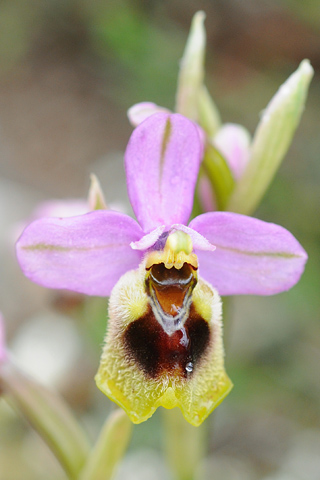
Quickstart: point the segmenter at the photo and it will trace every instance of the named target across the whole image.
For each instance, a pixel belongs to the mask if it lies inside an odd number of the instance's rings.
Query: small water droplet
[[[191,362],[187,363],[187,364],[185,368],[188,373],[191,373],[193,370],[193,364],[194,363]]]

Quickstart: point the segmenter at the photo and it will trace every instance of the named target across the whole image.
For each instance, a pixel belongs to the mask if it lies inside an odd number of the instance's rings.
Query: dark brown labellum
[[[148,310],[145,315],[129,324],[124,334],[124,344],[128,355],[134,359],[147,376],[155,378],[166,373],[186,377],[194,372],[209,343],[210,335],[210,329],[208,324],[196,311],[192,303],[192,292],[197,282],[195,275],[195,269],[186,262],[181,269],[172,268],[168,269],[162,264],[157,264],[152,266],[146,281],[146,290],[150,300]]]

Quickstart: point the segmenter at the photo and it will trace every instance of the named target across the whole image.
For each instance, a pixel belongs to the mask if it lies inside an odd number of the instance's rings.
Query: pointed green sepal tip
[[[198,11],[193,18],[188,38],[182,59],[181,59],[176,97],[176,112],[180,113],[195,121],[198,121],[198,109],[199,93],[203,84],[204,74],[204,62],[206,42],[206,34],[204,25],[205,15],[204,11]]]
[[[90,178],[91,181],[88,196],[88,200],[90,211],[98,210],[102,209],[106,209],[108,208],[106,204],[105,198],[99,181],[96,175],[91,173]]]
[[[280,165],[290,146],[293,136],[298,125],[305,105],[308,90],[314,71],[308,60],[303,60],[298,68],[279,89],[264,111],[255,133],[252,144],[250,156],[247,167],[233,192],[227,208],[231,211],[244,214],[251,214],[256,208],[260,202],[276,171]]]

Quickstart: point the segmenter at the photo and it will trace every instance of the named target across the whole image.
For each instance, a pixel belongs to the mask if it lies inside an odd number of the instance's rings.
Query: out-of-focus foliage
[[[320,397],[319,363],[320,359],[320,226],[319,217],[320,197],[319,126],[320,96],[320,21],[318,0],[281,0],[268,2],[252,0],[183,1],[179,0],[145,1],[54,0],[50,2],[14,0],[3,0],[0,6],[0,307],[7,321],[8,343],[23,366],[62,392],[94,437],[111,406],[96,389],[93,381],[104,335],[106,304],[102,299],[85,300],[81,297],[48,292],[24,279],[18,270],[13,251],[15,224],[28,218],[39,201],[53,197],[86,197],[90,171],[99,176],[107,201],[126,201],[122,160],[122,154],[131,130],[126,118],[126,109],[140,101],[152,101],[173,109],[178,67],[193,14],[201,8],[206,12],[206,28],[208,33],[206,82],[222,114],[222,120],[244,124],[253,133],[259,114],[282,82],[296,69],[303,58],[309,58],[315,70],[305,112],[291,148],[256,215],[265,220],[281,224],[295,234],[310,256],[303,279],[292,291],[270,298],[233,298],[226,306],[226,331],[227,370],[235,385],[233,392],[207,423],[211,441],[207,459],[202,468],[202,479],[222,478],[226,480],[317,480],[319,475]],[[0,399],[0,480],[56,480],[65,477],[40,439]],[[122,479],[167,478],[160,459],[161,435],[160,413],[135,430],[130,450],[119,473]],[[63,367],[54,358],[65,362]]]

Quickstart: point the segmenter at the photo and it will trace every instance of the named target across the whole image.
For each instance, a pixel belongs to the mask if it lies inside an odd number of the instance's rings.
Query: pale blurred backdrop
[[[301,282],[288,293],[272,297],[245,297],[233,298],[226,330],[227,370],[235,385],[233,391],[207,422],[209,445],[206,459],[197,472],[199,480],[320,480],[320,217],[320,115],[320,13],[318,0],[157,0],[50,0],[2,0],[0,4],[0,308],[6,320],[8,343],[19,364],[37,378],[61,392],[94,438],[112,405],[96,388],[93,378],[98,362],[105,328],[107,304],[105,299],[85,299],[79,295],[64,295],[32,284],[21,275],[14,256],[14,241],[40,201],[52,199],[86,198],[91,171],[98,175],[108,202],[120,202],[129,214],[122,157],[131,129],[125,113],[131,105],[140,101],[152,101],[173,109],[178,67],[193,14],[202,8],[206,13],[207,45],[207,84],[221,112],[223,121],[242,123],[253,133],[261,112],[282,82],[296,69],[303,58],[309,58],[315,71],[305,112],[291,148],[256,215],[260,218],[283,225],[297,237],[309,254],[309,261]],[[62,480],[67,478],[43,442],[18,415],[0,399],[0,480]],[[134,436],[117,478],[123,480],[171,480],[170,475],[162,461],[161,411],[150,420],[134,429]]]

